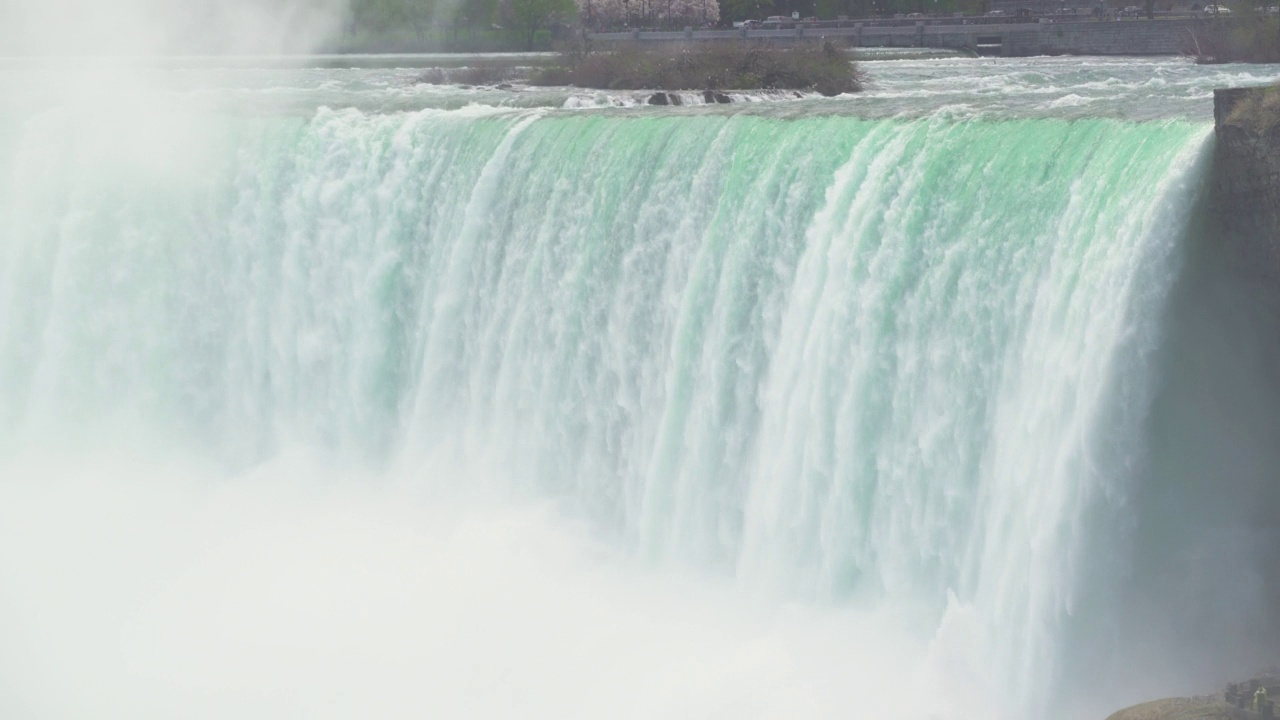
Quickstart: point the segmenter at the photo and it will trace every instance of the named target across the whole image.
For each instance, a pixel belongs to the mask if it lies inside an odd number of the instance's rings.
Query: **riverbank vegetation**
[[[433,85],[490,86],[499,86],[504,87],[514,82],[523,82],[528,79],[518,68],[499,66],[482,66],[453,67],[430,67],[416,78],[417,83]]]
[[[672,28],[715,26],[721,20],[719,0],[351,0],[346,32],[328,50],[336,52],[477,52],[546,50],[583,30],[618,29],[625,27]],[[766,11],[765,3],[740,4],[739,12],[755,14]]]
[[[763,43],[728,42],[678,46],[651,46],[627,45],[603,51],[570,51],[562,54],[560,62],[535,74],[532,84],[615,90],[712,91],[753,90],[785,90],[814,91],[827,96],[856,92],[862,89],[863,77],[849,53],[830,43],[784,47]]]
[[[1187,52],[1201,64],[1226,63],[1280,63],[1280,18],[1270,17],[1251,17],[1252,22],[1235,23],[1231,24],[1221,23],[1189,34]],[[1241,13],[1251,15],[1247,8]]]
[[[351,0],[346,31],[327,50],[335,52],[477,52],[549,50],[554,42],[573,33],[579,18],[576,0]]]
[[[1226,119],[1226,124],[1244,128],[1260,135],[1265,134],[1280,124],[1280,85],[1276,85],[1259,92],[1250,93],[1240,100],[1231,110]]]
[[[585,31],[616,31],[636,29],[732,28],[738,22],[769,17],[867,18],[926,11],[921,0],[878,0],[878,4],[863,0],[348,0],[349,11],[343,33],[320,50],[339,53],[482,52],[548,50]],[[926,9],[946,17],[958,12],[974,14],[986,12],[988,0],[937,0]]]

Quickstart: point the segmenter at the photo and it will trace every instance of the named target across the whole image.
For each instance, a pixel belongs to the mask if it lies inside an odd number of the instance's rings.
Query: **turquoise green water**
[[[900,618],[919,643],[909,647],[960,687],[968,682],[956,667],[980,668],[984,716],[1030,717],[1086,682],[1065,664],[1069,631],[1117,621],[1093,583],[1121,582],[1133,542],[1126,525],[1149,452],[1147,424],[1156,395],[1170,294],[1182,273],[1212,130],[1202,122],[1099,119],[869,119],[829,113],[613,113],[483,108],[374,113],[348,108],[289,114],[197,114],[169,103],[89,114],[61,106],[5,124],[0,139],[0,458],[97,456],[107,449],[178,456],[217,477],[251,474],[301,450],[352,476],[409,486],[426,498],[477,496],[549,502],[640,567],[713,578],[763,602]]]
[[[436,467],[505,495],[559,498],[645,562],[727,575],[754,592],[811,602],[903,607],[932,628],[968,607],[999,677],[1032,703],[1053,688],[1060,626],[1072,608],[1078,573],[1107,526],[1092,524],[1123,506],[1149,396],[1160,319],[1197,189],[1207,128],[1182,122],[1136,124],[1109,120],[870,121],[832,115],[782,121],[758,116],[631,117],[472,111],[379,115],[321,109],[314,117],[198,120],[175,112],[120,138],[114,120],[55,113],[24,128],[7,163],[0,318],[0,415],[8,450],[35,443],[81,446],[129,427],[230,468],[253,466],[299,444],[356,463],[441,483]]]

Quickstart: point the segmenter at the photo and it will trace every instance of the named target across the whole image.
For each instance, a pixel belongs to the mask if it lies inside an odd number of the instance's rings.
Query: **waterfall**
[[[161,448],[213,479],[261,472],[301,448],[352,483],[407,486],[421,498],[495,497],[550,504],[641,571],[688,573],[730,584],[734,595],[864,617],[894,616],[955,689],[986,698],[989,716],[1036,717],[1068,687],[1066,628],[1117,621],[1090,599],[1130,569],[1138,479],[1151,464],[1148,432],[1172,292],[1185,264],[1209,129],[1184,121],[867,119],[837,115],[672,114],[471,109],[374,114],[351,109],[289,114],[101,118],[59,108],[0,129],[0,458],[98,456],[103,447]]]

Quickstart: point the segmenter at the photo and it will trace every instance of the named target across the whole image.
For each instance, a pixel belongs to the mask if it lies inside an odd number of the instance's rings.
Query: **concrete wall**
[[[1042,25],[1040,43],[1044,54],[1122,55],[1127,54],[1180,54],[1188,49],[1188,40],[1193,32],[1208,27],[1212,20],[1130,20],[1053,24]]]
[[[1262,93],[1261,88],[1219,90],[1215,91],[1215,145],[1212,193],[1212,220],[1216,234],[1236,250],[1241,268],[1250,273],[1280,280],[1280,123],[1263,132],[1229,123],[1227,119],[1235,105],[1249,96]]]
[[[902,23],[850,22],[846,27],[799,27],[779,30],[600,33],[592,35],[597,42],[684,42],[706,40],[767,40],[775,42],[810,42],[820,39],[829,39],[854,47],[927,47],[971,50],[984,54],[1015,56],[1066,54],[1089,55],[1148,55],[1179,54],[1186,51],[1191,34],[1215,24],[1246,22],[1241,20],[1190,18],[1184,19],[1042,22],[992,22],[985,18],[980,22],[942,21],[934,20]]]

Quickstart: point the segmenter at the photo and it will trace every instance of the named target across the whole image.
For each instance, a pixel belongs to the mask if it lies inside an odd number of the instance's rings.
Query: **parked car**
[[[987,13],[987,17],[1002,17],[1006,16],[1006,12],[1002,10],[992,10]]]
[[[914,12],[906,15],[906,19],[922,19],[926,17],[923,13]]]
[[[1217,5],[1206,5],[1203,10],[1204,15],[1209,15],[1226,16],[1231,14],[1231,10],[1229,8]]]

